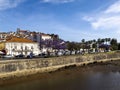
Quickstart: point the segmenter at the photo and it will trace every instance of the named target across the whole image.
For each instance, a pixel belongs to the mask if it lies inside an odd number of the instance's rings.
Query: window
[[[27,46],[25,46],[25,50],[27,50]]]
[[[33,50],[33,46],[31,46],[32,51]]]
[[[23,46],[21,46],[22,51],[23,50]]]
[[[17,46],[15,46],[14,49],[17,49]]]

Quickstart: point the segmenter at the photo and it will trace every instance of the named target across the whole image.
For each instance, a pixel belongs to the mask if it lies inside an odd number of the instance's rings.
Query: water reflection
[[[35,80],[31,82],[27,82],[13,85],[10,86],[0,87],[0,90],[119,90],[120,88],[120,73],[118,72],[107,72],[91,71],[87,71],[83,72],[70,72],[62,73],[58,72],[54,74],[54,73],[49,76],[49,77],[42,79]]]

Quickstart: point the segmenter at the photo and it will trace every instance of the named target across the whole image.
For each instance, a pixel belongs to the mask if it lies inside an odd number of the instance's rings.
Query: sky
[[[16,31],[17,27],[23,30],[27,30],[41,32],[49,34],[53,34],[51,33],[57,34],[63,39],[67,41],[75,41],[80,42],[82,39],[89,40],[101,38],[114,38],[118,39],[119,42],[120,40],[119,36],[120,34],[120,0],[0,0],[0,32],[3,32]]]

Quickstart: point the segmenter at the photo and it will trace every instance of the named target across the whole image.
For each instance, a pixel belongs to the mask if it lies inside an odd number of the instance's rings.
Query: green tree
[[[76,50],[80,50],[81,46],[81,44],[77,42],[69,42],[68,40],[67,45],[67,49],[71,51]]]
[[[81,42],[84,43],[85,43],[85,39],[82,39]]]
[[[82,48],[84,52],[85,46],[85,39],[83,39],[81,40],[82,44]]]
[[[118,43],[118,50],[120,50],[120,43]]]
[[[118,46],[117,39],[112,39],[110,43],[111,45],[112,50],[118,50]]]
[[[68,41],[67,44],[67,49],[71,51],[73,50],[73,44],[72,43]]]
[[[93,43],[96,43],[96,40],[94,38]]]
[[[105,41],[105,39],[101,39],[101,43],[104,43]]]
[[[97,48],[97,44],[95,42],[93,45],[92,43],[92,48]]]
[[[97,41],[98,44],[101,44],[101,40],[100,37]]]

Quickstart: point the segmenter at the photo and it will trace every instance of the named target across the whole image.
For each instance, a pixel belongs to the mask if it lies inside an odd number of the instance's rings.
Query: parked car
[[[39,58],[39,56],[34,54],[30,55],[32,54],[28,55],[27,54],[27,58]]]
[[[1,57],[4,58],[10,58],[8,59],[13,58],[14,58],[14,56],[10,54],[11,55],[5,55]]]
[[[71,51],[67,50],[69,51],[65,51],[65,55],[70,55],[71,53]]]
[[[38,56],[42,58],[47,58],[48,56],[48,55],[44,53],[40,53]]]
[[[60,51],[58,52],[57,53],[58,56],[62,56],[64,54]]]
[[[17,55],[14,57],[19,58],[24,58],[26,56],[22,54],[18,54],[20,55]]]
[[[75,55],[76,53],[76,51],[72,51],[71,54],[71,55]]]
[[[50,56],[57,56],[57,53],[55,52],[50,52]]]

